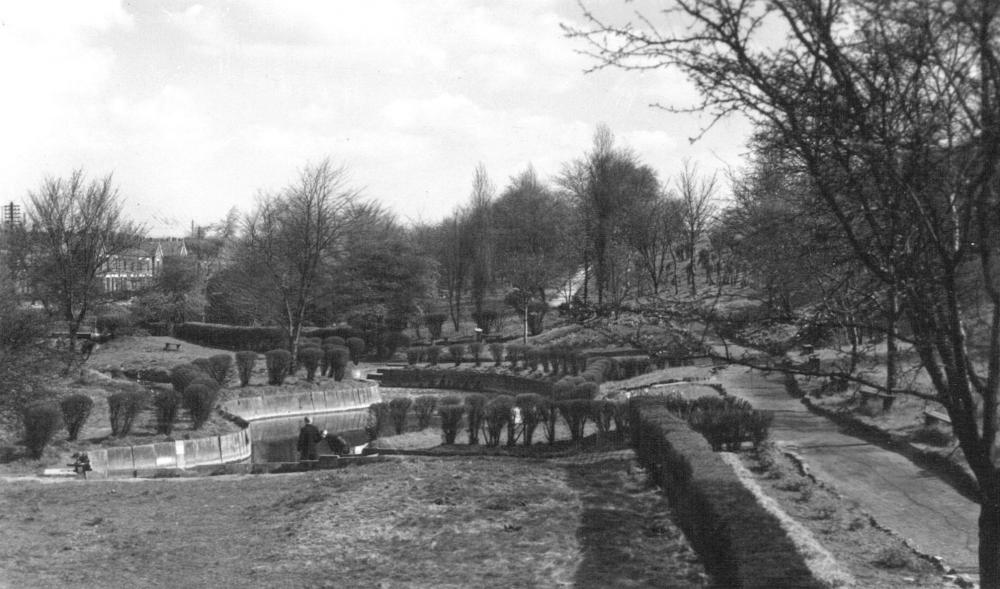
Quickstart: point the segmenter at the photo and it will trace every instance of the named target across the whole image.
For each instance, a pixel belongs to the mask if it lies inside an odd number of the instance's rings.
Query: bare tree
[[[124,218],[122,202],[110,174],[88,183],[82,170],[76,170],[67,178],[46,178],[37,192],[30,192],[27,210],[28,225],[17,228],[13,239],[16,251],[15,266],[36,297],[55,307],[56,314],[67,322],[71,349],[75,346],[76,335],[80,325],[103,292],[98,276],[111,259],[139,246],[146,229]]]
[[[887,315],[906,319],[915,346],[980,487],[979,558],[981,587],[1000,588],[1000,415],[1000,281],[996,271],[1000,252],[998,174],[1000,146],[1000,8],[994,0],[883,2],[863,0],[675,0],[670,16],[687,22],[668,34],[644,18],[640,26],[610,26],[588,13],[592,29],[570,33],[589,41],[601,65],[643,69],[674,66],[688,74],[703,95],[701,107],[720,117],[738,109],[758,125],[757,142],[781,151],[810,177],[816,188],[816,205],[833,217],[856,258],[887,290]],[[765,37],[763,31],[785,31],[783,43]]]
[[[359,200],[357,192],[347,186],[345,168],[333,166],[328,159],[317,164],[308,165],[301,171],[298,181],[276,194],[262,196],[256,210],[246,218],[240,257],[241,266],[251,283],[246,285],[269,300],[279,324],[285,329],[293,356],[297,351],[298,341],[307,308],[314,303],[318,295],[321,275],[335,257],[347,246],[343,241]]]
[[[685,158],[682,170],[676,180],[676,188],[681,205],[681,218],[684,235],[684,242],[688,264],[686,268],[690,291],[693,296],[697,293],[695,277],[696,249],[699,242],[706,231],[714,215],[716,208],[714,202],[717,180],[717,175],[699,176],[698,165]]]

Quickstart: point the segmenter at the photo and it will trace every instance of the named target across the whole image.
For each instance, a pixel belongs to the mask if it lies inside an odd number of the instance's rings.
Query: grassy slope
[[[703,574],[659,494],[646,486],[641,473],[628,460],[598,461],[570,466],[502,458],[422,458],[310,473],[193,479],[44,485],[30,481],[0,485],[0,513],[5,514],[0,549],[0,577],[14,587],[47,587],[69,584],[80,587],[420,587],[604,587],[703,586]]]

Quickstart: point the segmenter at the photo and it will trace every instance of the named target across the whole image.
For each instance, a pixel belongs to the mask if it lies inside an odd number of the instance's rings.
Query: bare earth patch
[[[634,464],[617,453],[603,461],[598,454],[576,464],[506,458],[405,458],[363,466],[288,475],[232,476],[199,479],[63,483],[44,485],[34,482],[0,483],[0,577],[11,587],[234,587],[690,587],[707,586],[703,571],[679,530],[672,524],[666,502]]]

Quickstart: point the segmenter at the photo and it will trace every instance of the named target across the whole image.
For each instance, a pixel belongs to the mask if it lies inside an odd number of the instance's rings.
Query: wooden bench
[[[166,342],[164,345],[164,351],[179,351],[181,344],[177,343]]]
[[[928,410],[923,411],[925,425],[932,426],[940,424],[945,425],[943,424],[951,425],[950,417],[946,414],[938,411]]]

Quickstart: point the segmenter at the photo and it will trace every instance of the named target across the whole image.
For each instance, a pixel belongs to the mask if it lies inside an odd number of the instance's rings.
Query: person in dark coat
[[[309,417],[304,417],[304,424],[300,430],[297,447],[300,454],[300,461],[304,462],[309,461],[306,465],[313,466],[318,459],[317,444],[322,439],[322,435],[316,426],[312,424],[312,419]]]

